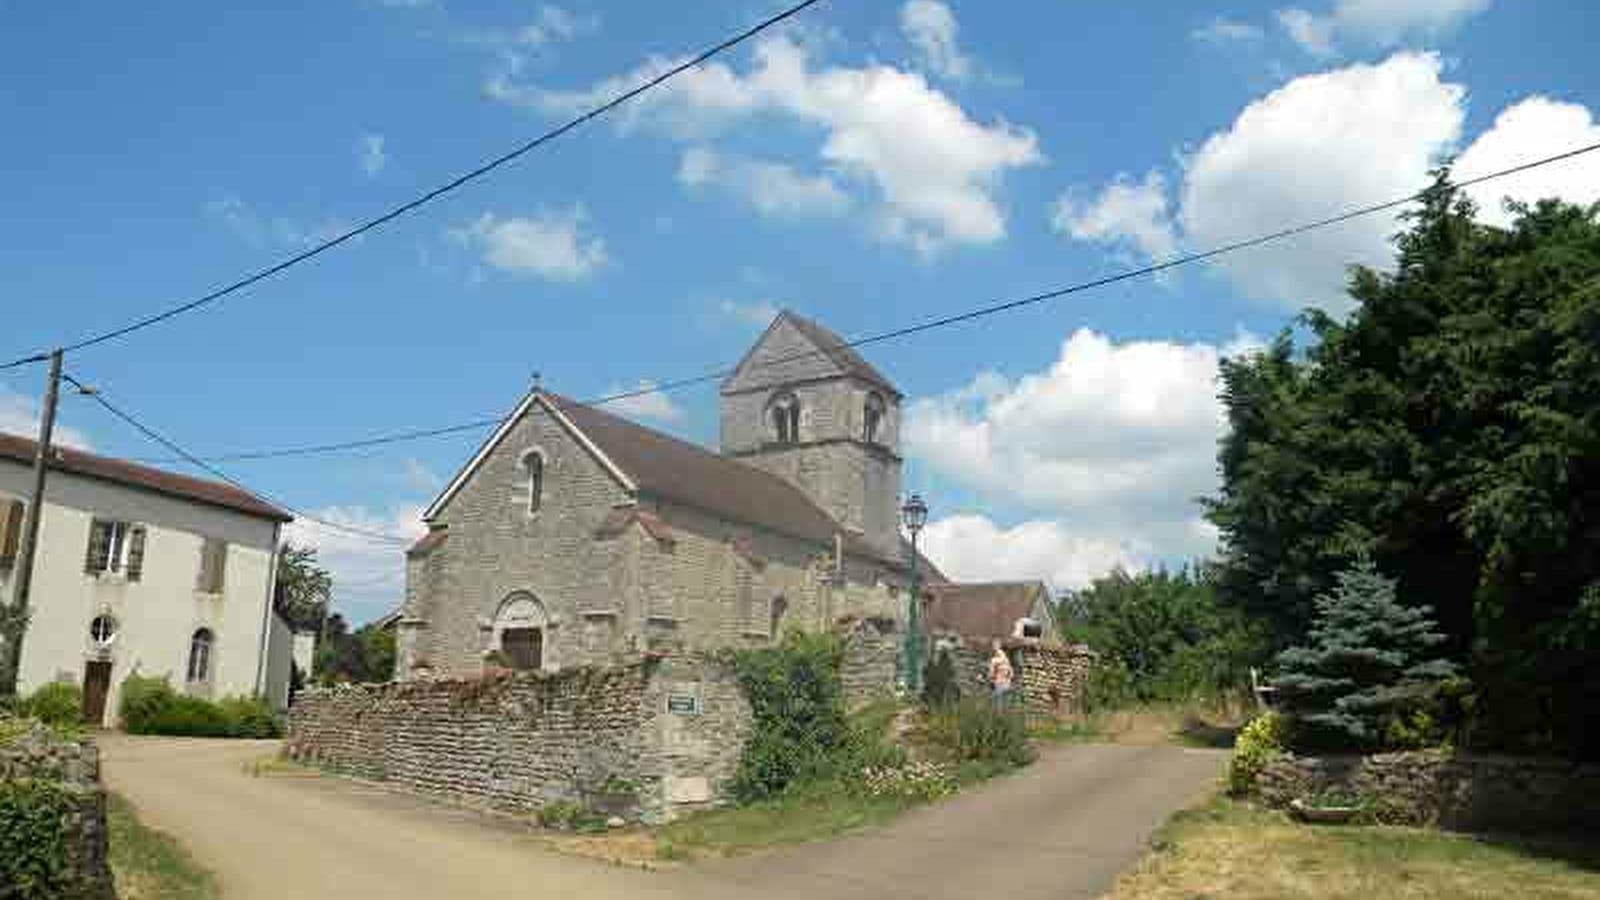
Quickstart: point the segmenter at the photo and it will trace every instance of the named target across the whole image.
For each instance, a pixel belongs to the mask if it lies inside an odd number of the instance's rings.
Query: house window
[[[866,443],[875,444],[880,442],[880,432],[882,427],[885,411],[885,404],[880,394],[874,392],[868,394],[864,404],[862,438]]]
[[[0,500],[0,571],[8,570],[14,567],[20,546],[20,541],[24,526],[26,507],[21,500]]]
[[[91,623],[89,631],[92,640],[98,645],[102,647],[109,645],[117,635],[118,627],[114,618],[106,615],[102,615],[94,618]]]
[[[138,581],[142,573],[142,564],[145,550],[146,532],[143,526],[117,521],[96,519],[92,521],[85,561],[85,573],[97,576],[110,573],[124,573],[129,581]]]
[[[541,669],[542,665],[542,629],[519,627],[503,629],[500,636],[502,654],[510,668],[521,671]]]
[[[769,416],[772,426],[774,440],[779,443],[795,443],[799,441],[800,407],[798,399],[791,393],[783,393],[773,400],[769,407]]]
[[[526,472],[528,491],[528,513],[532,514],[538,512],[542,505],[542,499],[545,462],[543,455],[538,451],[529,451],[523,458],[523,466]]]
[[[208,538],[204,541],[201,551],[200,567],[197,580],[197,590],[204,593],[219,594],[224,592],[226,577],[226,566],[228,554],[228,545],[226,541]]]
[[[193,633],[191,640],[186,680],[190,683],[202,683],[210,680],[211,672],[211,662],[214,640],[214,636],[210,629],[200,628]]]

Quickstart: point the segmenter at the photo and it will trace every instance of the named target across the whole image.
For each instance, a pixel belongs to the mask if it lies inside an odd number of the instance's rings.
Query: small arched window
[[[187,671],[187,681],[192,684],[210,681],[214,636],[209,628],[199,628],[192,634]]]
[[[787,610],[787,599],[781,595],[774,598],[771,602],[770,608],[769,635],[773,638],[779,637],[781,625]]]
[[[100,615],[93,619],[90,626],[90,636],[95,643],[102,646],[109,645],[117,635],[118,627],[115,619],[107,615]]]
[[[882,396],[874,392],[868,394],[864,403],[862,437],[863,441],[870,444],[879,444],[885,413],[885,406]]]
[[[528,498],[528,510],[529,514],[538,512],[542,505],[543,481],[544,477],[545,461],[542,452],[535,450],[527,453],[523,459],[523,466],[527,475]]]
[[[769,415],[772,426],[774,440],[779,443],[795,443],[799,441],[800,407],[798,399],[791,393],[784,393],[775,398],[769,406]]]

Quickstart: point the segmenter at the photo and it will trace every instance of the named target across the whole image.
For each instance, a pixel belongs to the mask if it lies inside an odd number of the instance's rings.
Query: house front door
[[[103,724],[106,703],[109,690],[112,666],[111,661],[88,661],[85,669],[82,696],[83,723],[97,728]]]

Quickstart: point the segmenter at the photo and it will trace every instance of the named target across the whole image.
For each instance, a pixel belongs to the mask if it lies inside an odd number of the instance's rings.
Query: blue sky
[[[205,311],[76,356],[68,368],[200,454],[319,442],[476,419],[508,409],[538,371],[549,387],[582,398],[733,363],[774,309],[789,305],[852,337],[1040,290],[1415,190],[1433,160],[1456,153],[1468,175],[1599,140],[1600,71],[1592,56],[1592,10],[1580,0],[1312,0],[1278,3],[997,4],[831,0],[633,108],[576,132],[407,219]],[[1,169],[11,177],[0,227],[1,356],[47,347],[193,296],[409,197],[545,129],[607,90],[749,24],[776,7],[759,4],[326,0],[255,5],[0,3]],[[1340,311],[1340,271],[1350,261],[1382,265],[1394,222],[1373,220],[1159,279],[1137,281],[869,350],[908,396],[908,486],[930,495],[934,558],[961,577],[1040,575],[1065,588],[1108,568],[1207,553],[1213,540],[1191,499],[1213,486],[1215,358],[1276,332],[1307,304]],[[366,527],[409,533],[417,510],[476,447],[476,434],[349,454],[232,465],[232,474],[299,507]],[[307,528],[342,580],[339,602],[359,620],[400,598],[398,553]],[[708,387],[636,402],[627,412],[693,440],[715,442],[715,390]],[[1493,220],[1499,193],[1597,200],[1600,169],[1581,161],[1494,186],[1482,197]],[[165,455],[79,399],[63,409],[68,436],[106,453],[139,457]],[[0,373],[0,428],[27,429],[42,371]]]

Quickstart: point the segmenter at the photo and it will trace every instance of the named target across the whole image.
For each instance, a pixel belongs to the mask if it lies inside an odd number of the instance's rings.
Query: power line
[[[605,114],[688,70],[793,17],[823,0],[803,0],[718,43],[555,128],[415,198],[307,249],[195,299],[137,320],[127,325],[68,344],[61,349],[72,352],[117,339],[172,318],[208,305],[374,230],[512,162],[541,146]],[[0,366],[0,371],[46,360],[49,354],[30,354]]]
[[[982,318],[1223,256],[1391,209],[1422,199],[1430,189],[1424,189],[1408,196],[1358,208],[1324,218],[1099,278],[1023,297],[982,306],[967,311],[845,341],[842,346],[853,348],[885,342]],[[357,440],[221,455],[206,458],[212,461],[247,461],[327,453],[373,447],[503,425],[504,415],[444,427],[383,434]],[[653,393],[681,389],[728,377],[734,368],[723,368],[697,375],[660,383],[644,382],[649,387],[599,396],[580,403],[590,406],[600,406]],[[1569,159],[1600,150],[1599,142],[1457,182],[1455,187],[1464,188]],[[826,350],[808,350],[762,362],[761,367],[774,366],[826,354]],[[168,462],[172,460],[148,460],[152,462]]]
[[[197,457],[143,423],[131,414],[108,401],[100,390],[86,385],[69,373],[63,373],[62,377],[77,389],[80,394],[89,397],[113,415],[134,428],[149,439],[161,445],[191,464],[262,502],[283,509],[296,517],[327,528],[364,538],[404,546],[412,542],[407,538],[363,529],[309,515],[264,493],[249,487],[216,467]]]

